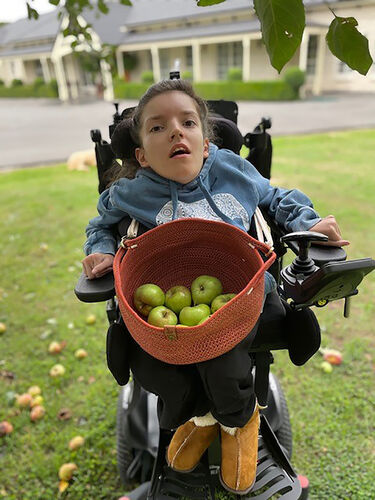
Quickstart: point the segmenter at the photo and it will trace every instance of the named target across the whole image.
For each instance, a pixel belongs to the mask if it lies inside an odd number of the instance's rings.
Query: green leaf
[[[49,0],[49,3],[55,6],[59,5],[60,1],[61,0]]]
[[[254,8],[261,24],[262,37],[266,47],[272,66],[279,72],[291,58],[301,43],[303,31],[305,26],[305,14],[302,0],[254,0]]]
[[[98,8],[103,14],[107,14],[109,11],[109,9],[104,0],[98,0]]]
[[[356,27],[358,23],[356,19],[352,17],[345,18],[341,17],[335,17],[330,26],[326,38],[328,46],[333,55],[348,65],[352,69],[358,71],[361,75],[366,75],[370,68],[373,62],[372,58],[369,52],[369,44],[367,38],[360,33]]]
[[[221,3],[227,0],[196,0],[197,2],[197,6],[202,7],[210,6],[213,5]]]
[[[29,5],[29,3],[26,3],[27,9],[28,19],[38,19],[39,15],[39,13],[34,8]]]
[[[132,4],[131,0],[120,0],[120,4],[125,5],[132,6]]]

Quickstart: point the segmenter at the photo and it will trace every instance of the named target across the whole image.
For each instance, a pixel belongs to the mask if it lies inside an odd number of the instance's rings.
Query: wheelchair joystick
[[[299,284],[305,279],[319,269],[314,262],[309,256],[309,249],[312,242],[323,241],[327,241],[328,237],[320,233],[309,231],[302,231],[288,234],[280,238],[281,243],[287,243],[294,240],[298,245],[298,256],[294,259],[292,263],[281,271],[281,276],[284,286],[284,291],[288,295],[288,290]]]

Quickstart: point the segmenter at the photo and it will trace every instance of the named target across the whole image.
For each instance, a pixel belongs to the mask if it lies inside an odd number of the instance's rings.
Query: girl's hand
[[[311,231],[318,232],[327,235],[329,239],[327,242],[319,242],[319,244],[323,245],[339,247],[345,246],[351,243],[347,240],[343,240],[341,234],[339,227],[334,216],[330,214],[308,230]],[[318,244],[318,242],[315,243]]]
[[[84,258],[82,262],[83,266],[83,270],[86,275],[88,279],[93,279],[101,277],[111,271],[113,266],[114,256],[110,254],[97,253],[93,253]]]

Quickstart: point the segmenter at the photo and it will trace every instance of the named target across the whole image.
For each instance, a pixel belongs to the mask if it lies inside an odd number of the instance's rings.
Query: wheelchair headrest
[[[214,143],[221,149],[228,149],[232,151],[238,155],[244,143],[243,137],[236,124],[231,120],[227,119],[215,114],[210,116],[210,121],[212,124],[214,129],[215,135]]]

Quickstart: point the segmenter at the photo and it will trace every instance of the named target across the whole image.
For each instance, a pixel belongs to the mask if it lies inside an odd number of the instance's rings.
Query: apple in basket
[[[227,293],[229,294],[224,294],[216,296],[214,299],[211,304],[211,312],[214,313],[233,298],[237,295],[233,293]]]
[[[212,276],[206,275],[202,275],[193,280],[191,285],[191,289],[193,301],[194,305],[203,304],[210,305],[214,298],[221,294],[223,290],[222,284],[218,278]]]
[[[151,325],[159,327],[163,327],[167,325],[175,325],[178,323],[178,319],[175,313],[166,307],[161,305],[153,308],[150,312],[148,316],[148,321]]]
[[[179,314],[183,308],[191,305],[191,292],[187,287],[183,286],[174,286],[168,290],[165,295],[165,306],[173,311],[174,313]]]
[[[154,284],[144,284],[137,288],[134,294],[134,304],[136,308],[139,312],[145,316],[148,316],[151,310],[155,307],[163,305],[165,300],[165,295],[162,289],[158,286]]]
[[[190,307],[184,307],[181,311],[179,317],[181,324],[187,326],[195,326],[199,324],[208,318],[211,312],[210,307],[206,304],[200,304]]]

